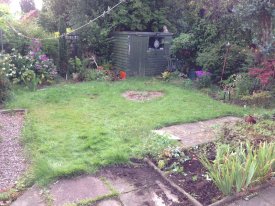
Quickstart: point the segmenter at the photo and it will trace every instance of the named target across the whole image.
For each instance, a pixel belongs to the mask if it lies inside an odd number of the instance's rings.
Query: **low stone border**
[[[172,187],[181,193],[195,206],[203,206],[203,204],[202,204],[191,195],[176,184],[171,180],[167,178],[165,174],[151,161],[148,159],[146,158],[143,160],[157,172],[159,173],[161,177],[167,181]],[[227,204],[240,199],[244,197],[249,194],[246,192],[242,192],[244,193],[240,193],[230,196],[228,196],[216,202],[209,205],[207,206],[219,206]],[[271,181],[263,184],[259,186],[257,186],[253,188],[253,192],[256,192],[275,185],[275,179],[271,179]]]
[[[0,113],[5,114],[14,113],[18,112],[27,113],[27,109],[3,109],[5,110],[0,110]]]

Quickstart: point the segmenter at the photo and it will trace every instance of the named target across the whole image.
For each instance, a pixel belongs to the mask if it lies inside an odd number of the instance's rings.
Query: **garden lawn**
[[[46,184],[62,176],[67,176],[87,172],[94,172],[102,166],[127,162],[129,158],[140,157],[149,152],[153,152],[171,143],[164,138],[155,137],[150,131],[157,128],[178,123],[191,122],[229,115],[244,115],[247,111],[243,108],[225,104],[213,100],[207,96],[191,90],[185,90],[179,86],[151,79],[130,79],[125,81],[115,82],[92,82],[76,84],[64,84],[58,85],[33,92],[19,90],[11,101],[7,103],[7,108],[28,108],[23,140],[26,146],[27,152],[31,159],[36,181],[42,184]],[[125,99],[121,94],[128,90],[148,90],[161,91],[165,93],[164,97],[145,102],[133,102]]]

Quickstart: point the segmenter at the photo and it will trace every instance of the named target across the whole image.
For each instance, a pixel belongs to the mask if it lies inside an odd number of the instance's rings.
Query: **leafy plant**
[[[211,84],[211,76],[209,75],[212,75],[208,72],[204,71],[196,71],[196,74],[197,78],[195,83],[196,87],[201,88],[206,88],[210,86]]]
[[[275,59],[271,59],[263,62],[261,66],[263,67],[261,68],[250,68],[249,70],[249,74],[251,77],[255,77],[259,79],[262,86],[264,87],[271,83],[275,80]]]
[[[10,54],[4,54],[3,59],[0,63],[0,65],[5,72],[6,76],[11,80],[11,82],[15,84],[32,85],[32,88],[36,84],[48,84],[53,82],[57,74],[55,66],[52,59],[50,59],[42,52],[41,47],[41,43],[37,41],[33,41],[32,45],[30,47],[30,52],[26,55],[22,55],[16,50],[14,48]]]
[[[207,168],[209,175],[218,188],[226,195],[232,194],[234,192],[239,192],[246,189],[250,186],[260,183],[267,180],[271,177],[274,170],[275,152],[274,154],[275,147],[275,143],[261,143],[258,147],[254,146],[247,142],[246,144],[241,144],[235,148],[229,145],[219,145],[217,148],[217,152],[215,160],[211,162],[205,157],[200,158],[201,163]]]
[[[248,95],[241,97],[242,102],[243,101],[248,105],[253,105],[257,106],[266,107],[270,106],[272,100],[272,96],[270,92],[266,91],[262,91],[258,92],[254,92],[252,95]]]
[[[0,103],[2,103],[9,97],[10,93],[10,89],[11,89],[9,80],[7,78],[5,73],[5,69],[4,71],[3,68],[0,67]]]
[[[235,84],[236,95],[238,96],[242,96],[252,94],[254,90],[258,87],[258,81],[256,79],[252,78],[246,73],[240,73],[235,76],[234,84]]]
[[[165,81],[168,81],[171,77],[171,72],[167,71],[164,72],[160,75],[162,75],[162,79]]]

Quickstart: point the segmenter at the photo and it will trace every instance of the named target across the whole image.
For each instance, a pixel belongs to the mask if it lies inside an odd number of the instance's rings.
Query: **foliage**
[[[275,131],[274,129],[275,125],[275,121],[272,120],[272,112],[270,111],[267,113],[265,113],[260,116],[256,118],[257,123],[255,124],[248,124],[245,122],[238,122],[235,124],[230,124],[224,125],[224,126],[221,131],[221,139],[222,143],[233,144],[240,144],[238,143],[242,142],[251,141],[249,142],[254,143],[258,144],[260,142],[274,142],[275,138]]]
[[[241,73],[236,75],[235,76],[235,81],[234,79],[235,88],[237,96],[240,96],[252,94],[254,90],[255,90],[257,85],[257,81],[253,78],[252,78],[246,73]]]
[[[89,69],[85,71],[84,76],[84,80],[89,81],[100,80],[102,80],[106,79],[106,75],[102,70],[94,69]]]
[[[20,3],[20,5],[22,12],[27,13],[31,11],[31,10],[35,10],[35,4],[33,0],[21,0]]]
[[[262,86],[264,87],[268,85],[269,84],[273,83],[275,79],[275,59],[269,59],[271,60],[266,60],[266,61],[262,63],[262,68],[250,68],[249,71],[249,75],[253,77],[255,77],[259,79]]]
[[[13,48],[23,55],[27,55],[29,51],[29,46],[32,42],[32,40],[24,38],[15,33],[9,26],[8,28],[4,33],[4,38],[3,42],[4,44],[4,48],[7,53],[10,53]],[[29,21],[18,21],[12,20],[8,22],[21,33],[27,35],[31,37],[42,38],[42,39],[46,38],[50,38],[54,36],[50,33],[45,31],[35,20]],[[54,39],[46,39],[41,41],[42,45],[43,43],[42,51],[46,54],[56,62],[57,62],[58,52],[58,41]]]
[[[165,81],[168,81],[171,77],[171,72],[167,71],[164,72],[160,75],[162,75],[162,79]]]
[[[216,44],[212,44],[204,48],[198,54],[198,56],[196,60],[196,63],[205,69],[209,70],[213,75],[214,80],[218,81],[220,79],[224,62],[224,60],[226,52],[226,48],[224,42],[217,42]],[[251,56],[250,51],[246,49],[243,47],[236,45],[231,45],[227,58],[224,77],[227,78],[231,75],[237,73],[246,71],[247,69],[251,64]]]
[[[31,47],[31,51],[25,57],[13,49],[11,54],[5,54],[3,60],[1,64],[2,71],[5,71],[5,75],[15,84],[22,84],[27,86],[30,88],[34,89],[37,84],[43,84],[52,83],[57,74],[55,65],[53,64],[53,60],[49,59],[46,55],[42,53],[41,49],[41,45],[39,41],[34,41]]]
[[[204,71],[197,71],[195,72],[197,77],[197,78],[195,82],[195,86],[200,89],[202,88],[206,88],[210,86],[211,84],[211,73]]]
[[[262,53],[266,55],[271,52],[272,48],[273,36],[273,27],[274,21],[273,19],[275,15],[275,1],[265,0],[260,1],[258,0],[239,0],[239,3],[235,5],[236,12],[236,16],[241,19],[242,24],[244,28],[253,30],[254,41],[259,47]]]
[[[5,74],[5,70],[2,69],[5,67],[2,67],[2,61],[1,59],[0,66],[1,64],[0,69],[0,104],[7,100],[10,94],[10,83],[7,78]]]
[[[262,143],[257,147],[254,146],[247,142],[245,145],[243,144],[235,148],[229,145],[218,145],[217,152],[215,160],[211,163],[207,158],[203,157],[201,159],[202,164],[207,168],[209,175],[216,185],[225,195],[229,195],[233,193],[242,191],[253,185],[258,184],[269,179],[274,171],[275,170],[274,165],[275,156],[274,152],[275,148],[275,143]]]
[[[254,92],[252,95],[242,96],[241,99],[247,105],[252,105],[260,107],[266,107],[270,106],[271,103],[272,105],[272,100],[273,98],[270,92],[266,91],[262,91],[258,92]]]
[[[82,61],[77,57],[73,58],[70,58],[69,61],[69,72],[70,74],[75,73],[80,73],[84,71],[82,70],[84,70]]]

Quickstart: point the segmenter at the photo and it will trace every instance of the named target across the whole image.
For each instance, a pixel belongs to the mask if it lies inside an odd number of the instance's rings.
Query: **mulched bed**
[[[15,186],[16,182],[22,174],[26,171],[27,165],[26,160],[24,157],[22,145],[20,143],[20,139],[21,131],[23,126],[24,118],[24,112],[8,113],[4,113],[6,114],[0,112],[0,192],[5,191]]]
[[[214,184],[206,175],[207,171],[200,162],[198,156],[200,152],[204,151],[208,158],[212,160],[215,158],[215,146],[213,143],[210,143],[184,150],[184,154],[190,159],[180,162],[178,158],[168,158],[168,162],[165,168],[167,169],[162,169],[163,172],[165,172],[167,177],[187,192],[204,205],[208,205],[217,201],[223,198],[224,196]],[[173,163],[179,165],[179,167],[183,168],[183,172],[172,172]],[[150,159],[158,166],[158,162],[154,159]],[[171,168],[168,171],[167,168]]]
[[[223,198],[224,196],[214,184],[212,181],[207,180],[206,172],[207,172],[200,162],[197,159],[197,158],[196,154],[189,153],[190,156],[193,156],[193,159],[187,161],[182,164],[182,165],[184,169],[184,175],[176,173],[172,173],[167,177],[169,178],[179,186],[181,187],[195,198],[204,205],[208,205],[217,201]]]
[[[126,91],[126,92],[122,94],[122,96],[129,100],[134,101],[146,101],[151,100],[156,98],[161,97],[165,94],[164,93],[159,91]]]

